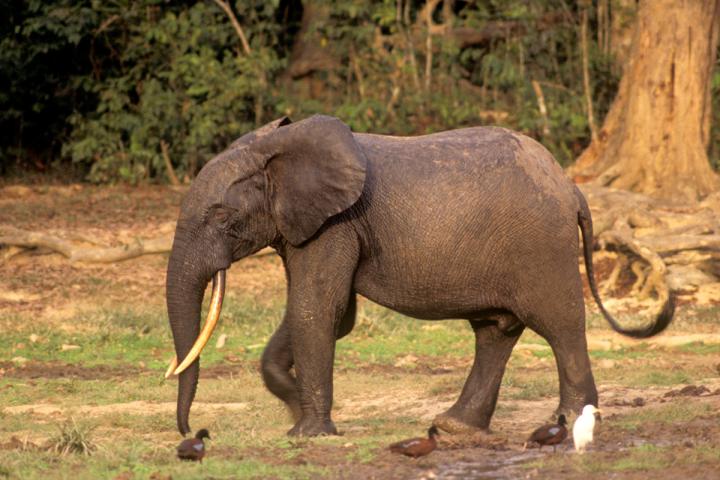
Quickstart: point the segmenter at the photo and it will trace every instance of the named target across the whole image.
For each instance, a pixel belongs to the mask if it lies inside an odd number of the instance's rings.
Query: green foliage
[[[21,1],[4,0],[0,4],[0,173],[6,170],[7,166],[18,159],[24,159],[25,163],[43,163],[57,150],[62,140],[61,135],[66,127],[66,117],[76,108],[88,108],[88,100],[72,81],[76,75],[86,73],[85,62],[80,58],[86,58],[91,47],[92,31],[98,21],[100,12],[94,9],[89,1],[58,0],[47,2],[39,0]]]
[[[277,26],[267,19],[273,12],[268,6],[256,9],[251,5],[239,13],[255,20],[254,38],[267,38],[267,43],[254,42],[250,55],[239,54],[240,42],[225,14],[212,3],[200,3],[176,9],[158,7],[155,15],[146,15],[143,3],[152,4],[156,2],[132,2],[116,14],[123,16],[125,35],[113,35],[107,40],[119,54],[118,62],[122,67],[91,86],[99,101],[94,113],[76,112],[70,120],[75,129],[63,152],[75,161],[91,164],[89,179],[99,182],[119,180],[132,181],[163,176],[165,172],[161,144],[167,143],[169,158],[178,168],[178,175],[192,176],[203,163],[242,133],[252,129],[255,105],[269,96],[264,79],[280,69],[283,63],[268,45],[275,37]]]
[[[583,103],[576,13],[568,11],[564,2],[545,0],[529,2],[521,1],[493,1],[473,2],[456,6],[451,16],[442,12],[442,7],[435,12],[434,22],[457,28],[481,29],[499,22],[513,22],[515,28],[486,42],[460,47],[450,35],[434,35],[432,57],[428,60],[425,23],[420,17],[422,5],[412,4],[407,15],[397,11],[398,1],[372,1],[362,10],[354,1],[336,2],[327,0],[323,2],[331,12],[328,19],[314,27],[322,40],[331,48],[340,65],[326,81],[328,88],[322,105],[317,105],[316,99],[296,98],[291,102],[300,113],[310,113],[322,106],[324,111],[334,112],[358,131],[371,131],[398,134],[416,134],[480,124],[498,124],[524,131],[545,143],[563,164],[570,163],[589,141],[589,132]],[[605,113],[617,87],[617,79],[611,74],[612,60],[593,50],[591,65],[593,78],[597,80],[593,94],[601,102],[594,108]],[[548,111],[547,120],[540,115],[533,80],[541,86]],[[535,28],[545,15],[565,12],[550,29]],[[332,89],[333,83],[340,83],[340,88]],[[426,73],[430,61],[429,83]]]
[[[250,0],[229,2],[250,44],[247,53],[228,15],[214,1],[119,0],[115,2],[54,0],[6,3],[1,4],[7,20],[0,24],[0,82],[8,87],[0,89],[0,160],[3,166],[15,158],[33,159],[37,151],[63,162],[71,161],[95,182],[166,181],[167,173],[161,145],[167,146],[169,160],[180,178],[192,178],[205,162],[242,134],[285,113],[296,120],[318,112],[339,116],[355,130],[407,135],[485,124],[501,125],[520,130],[540,140],[566,166],[588,145],[590,137],[582,81],[578,5],[560,0],[487,0],[439,4],[432,21],[440,28],[488,33],[484,40],[459,44],[455,35],[436,32],[428,43],[424,3],[405,0]],[[619,67],[596,43],[596,9],[589,8],[589,68],[596,121],[600,124],[617,90]],[[304,52],[305,60],[324,55],[330,63],[292,78],[290,68]],[[319,13],[309,25],[301,25],[303,6]],[[720,139],[716,126],[712,133],[712,155],[716,156]],[[720,98],[716,73],[712,98]],[[542,115],[538,93],[542,95],[548,113]]]

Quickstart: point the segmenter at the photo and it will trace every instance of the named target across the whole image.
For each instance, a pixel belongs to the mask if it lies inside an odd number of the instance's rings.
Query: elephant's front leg
[[[326,434],[337,434],[336,428],[331,419],[331,412],[333,397],[333,365],[335,345],[335,338],[333,332],[332,319],[323,310],[306,310],[293,313],[288,318],[291,334],[291,348],[295,363],[295,371],[297,378],[297,390],[301,417],[287,434],[312,436]]]
[[[495,315],[492,320],[478,320],[470,322],[475,333],[476,345],[475,360],[459,399],[449,410],[437,416],[433,423],[441,429],[451,433],[459,433],[488,428],[495,408],[502,378],[513,347],[519,338],[524,328],[512,314]]]
[[[352,283],[357,261],[357,248],[351,242],[346,243],[341,239],[336,239],[327,246],[321,237],[288,257],[287,263],[290,274],[286,320],[289,329],[291,349],[297,381],[297,390],[301,416],[295,425],[288,433],[292,435],[305,435],[338,434],[331,418],[331,410],[333,398],[333,366],[336,337],[350,302]]]

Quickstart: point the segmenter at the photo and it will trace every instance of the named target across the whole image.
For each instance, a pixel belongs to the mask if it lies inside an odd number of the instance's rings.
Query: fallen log
[[[115,247],[83,247],[57,236],[39,232],[31,232],[5,226],[0,232],[0,245],[4,245],[27,248],[44,248],[59,253],[72,262],[95,263],[112,263],[131,259],[142,255],[166,253],[170,251],[172,244],[172,234],[152,239],[137,239],[133,243]]]
[[[90,263],[111,263],[129,260],[140,256],[154,254],[165,254],[171,252],[173,233],[149,239],[136,239],[130,243],[114,247],[105,247],[101,246],[85,247],[57,236],[39,232],[33,232],[22,230],[12,227],[1,227],[0,232],[0,246],[20,247],[25,249],[42,248],[61,254],[71,262]],[[273,252],[271,248],[265,248],[254,255],[262,255]]]

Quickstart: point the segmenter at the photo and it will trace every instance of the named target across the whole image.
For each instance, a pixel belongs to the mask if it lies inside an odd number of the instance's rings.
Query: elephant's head
[[[316,116],[293,124],[286,118],[280,119],[242,137],[206,165],[197,176],[182,203],[167,271],[167,305],[177,358],[181,360],[181,365],[168,371],[180,374],[177,409],[177,424],[182,435],[189,432],[189,410],[195,394],[199,373],[199,354],[210,335],[220,313],[226,270],[231,264],[267,246],[285,242],[297,246],[311,238],[328,218],[345,210],[357,201],[362,192],[365,178],[366,159],[348,127],[334,117]],[[200,312],[205,289],[210,279],[214,279],[213,298],[205,326],[200,333]]]

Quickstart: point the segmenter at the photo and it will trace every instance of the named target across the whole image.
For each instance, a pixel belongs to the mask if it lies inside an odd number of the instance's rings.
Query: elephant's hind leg
[[[441,429],[451,433],[459,433],[488,428],[496,405],[499,390],[505,367],[513,348],[524,329],[524,325],[511,312],[492,313],[480,319],[469,321],[475,333],[476,347],[474,363],[458,400],[449,410],[437,416],[433,423]]]
[[[294,364],[293,356],[290,346],[290,332],[287,324],[284,319],[271,338],[262,356],[261,363],[262,376],[267,389],[286,404],[293,418],[297,422],[301,415],[296,379],[290,371]],[[356,302],[355,295],[351,295],[347,309],[342,319],[336,327],[336,338],[339,339],[350,333],[354,327],[356,314]]]
[[[584,313],[581,307],[573,310],[569,308],[557,310],[554,315],[549,315],[542,321],[530,327],[547,340],[552,349],[556,360],[559,377],[560,391],[560,402],[556,413],[565,415],[570,418],[581,411],[584,405],[591,404],[598,406],[598,395],[593,376],[586,343]]]
[[[295,377],[290,372],[294,362],[290,346],[290,333],[287,323],[284,319],[269,341],[263,353],[261,361],[261,368],[263,380],[268,390],[284,402],[287,406],[294,420],[298,420],[301,414]]]

